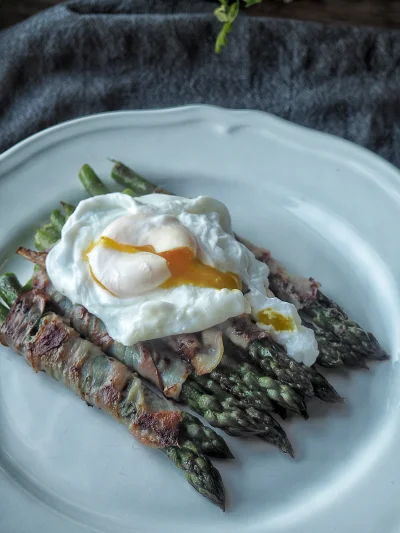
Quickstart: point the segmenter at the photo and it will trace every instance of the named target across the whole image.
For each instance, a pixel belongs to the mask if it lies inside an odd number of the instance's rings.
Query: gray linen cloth
[[[187,0],[75,0],[57,6],[0,33],[0,152],[41,129],[68,119],[102,111],[155,108],[197,103],[207,103],[233,108],[247,108],[264,110],[300,124],[338,135],[370,148],[400,167],[400,32],[309,23],[295,21],[241,16],[229,38],[229,45],[220,56],[214,53],[214,44],[219,26],[213,15],[214,2]]]

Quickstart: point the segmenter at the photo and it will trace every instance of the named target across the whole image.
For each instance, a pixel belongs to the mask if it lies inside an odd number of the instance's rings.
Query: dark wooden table
[[[281,0],[264,0],[264,3],[250,8],[247,12],[255,15],[281,17],[334,23],[336,22],[376,26],[391,28],[400,28],[400,0],[295,0],[289,4]],[[36,13],[60,2],[62,0],[0,0],[0,27],[6,27],[15,24]]]

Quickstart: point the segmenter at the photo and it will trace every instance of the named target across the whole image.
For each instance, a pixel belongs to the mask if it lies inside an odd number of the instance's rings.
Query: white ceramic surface
[[[130,437],[125,428],[84,403],[46,375],[37,375],[8,349],[0,348],[0,533],[82,533],[87,530],[164,533],[391,533],[400,531],[400,440],[399,385],[400,251],[398,241],[400,222],[400,173],[375,155],[344,141],[301,128],[258,112],[224,110],[210,107],[189,107],[162,111],[114,113],[89,117],[60,125],[33,136],[0,156],[0,271],[13,270],[27,279],[31,267],[12,255],[18,244],[28,243],[33,232],[60,200],[76,201],[84,197],[76,174],[84,161],[93,165],[103,179],[112,167],[107,158],[121,159],[144,175],[182,195],[208,194],[224,201],[231,210],[236,231],[259,244],[268,247],[295,272],[313,276],[323,283],[324,290],[376,336],[393,357],[390,362],[371,365],[371,372],[325,373],[347,400],[344,406],[330,406],[317,401],[310,405],[310,421],[295,420],[283,424],[298,454],[294,461],[262,442],[226,438],[237,459],[230,462],[217,461],[228,491],[228,508],[225,515],[195,492],[161,453],[143,448]]]

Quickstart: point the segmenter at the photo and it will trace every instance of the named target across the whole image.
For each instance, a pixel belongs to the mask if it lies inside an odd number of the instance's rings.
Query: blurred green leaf
[[[229,3],[229,0],[220,0],[221,5],[214,11],[214,13],[218,20],[223,23],[223,25],[217,37],[215,48],[217,53],[221,52],[223,46],[225,46],[227,42],[227,36],[230,32],[232,28],[233,23],[238,15],[239,11],[240,4],[240,0],[234,0],[233,3]]]

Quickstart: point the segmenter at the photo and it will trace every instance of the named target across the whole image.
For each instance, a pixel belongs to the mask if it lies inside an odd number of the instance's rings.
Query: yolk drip
[[[85,252],[84,256],[87,261],[87,254],[98,244],[106,248],[110,248],[121,252],[130,253],[146,252],[155,254],[163,258],[167,261],[168,267],[171,273],[171,277],[159,286],[162,288],[171,288],[183,285],[193,285],[204,288],[225,289],[242,289],[242,284],[240,278],[236,274],[229,272],[222,272],[213,267],[203,264],[200,260],[196,258],[192,249],[187,247],[183,247],[157,253],[153,247],[148,245],[144,246],[134,246],[121,244],[107,237],[101,237],[98,243],[93,243]],[[99,283],[99,281],[92,274],[93,278]]]
[[[270,308],[266,308],[257,314],[257,321],[265,325],[269,325],[273,327],[277,331],[294,331],[295,327],[292,317],[287,317],[277,312]]]

